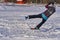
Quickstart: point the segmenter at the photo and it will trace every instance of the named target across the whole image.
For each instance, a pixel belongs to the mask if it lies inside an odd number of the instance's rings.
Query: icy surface
[[[43,5],[42,7],[38,6],[0,6],[0,40],[59,40],[60,38],[60,7],[56,6],[56,11],[46,22],[40,29],[41,30],[30,30],[30,27],[34,27],[39,23],[40,23],[42,19],[37,19],[39,18],[33,19],[31,19],[25,20],[25,16],[30,15],[38,14],[44,11],[45,9],[45,8]]]

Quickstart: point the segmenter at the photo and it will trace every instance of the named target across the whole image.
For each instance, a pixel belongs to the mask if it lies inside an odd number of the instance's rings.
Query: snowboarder
[[[45,7],[48,9],[43,12],[37,15],[27,15],[29,16],[25,17],[26,19],[37,18],[42,18],[42,22],[38,24],[35,28],[31,28],[32,30],[37,29],[38,30],[47,20],[56,10],[55,9],[54,2],[49,2],[51,3],[48,3]]]

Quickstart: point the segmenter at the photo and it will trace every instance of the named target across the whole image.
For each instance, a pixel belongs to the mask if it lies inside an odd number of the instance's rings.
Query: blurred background
[[[57,2],[55,3],[60,4],[60,0],[0,0],[0,3],[12,3],[23,4],[29,4],[33,3],[40,4],[44,4],[49,2],[52,1]]]

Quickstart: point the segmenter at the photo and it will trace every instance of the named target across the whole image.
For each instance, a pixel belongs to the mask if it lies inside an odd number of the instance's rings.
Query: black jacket
[[[44,14],[48,17],[52,15],[56,10],[54,5],[52,6],[48,6],[51,4],[44,6],[48,9],[45,11],[44,10]]]

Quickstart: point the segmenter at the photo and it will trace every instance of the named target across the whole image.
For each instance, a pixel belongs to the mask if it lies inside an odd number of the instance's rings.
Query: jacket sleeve
[[[49,3],[44,7],[49,8],[49,5],[52,3]]]

